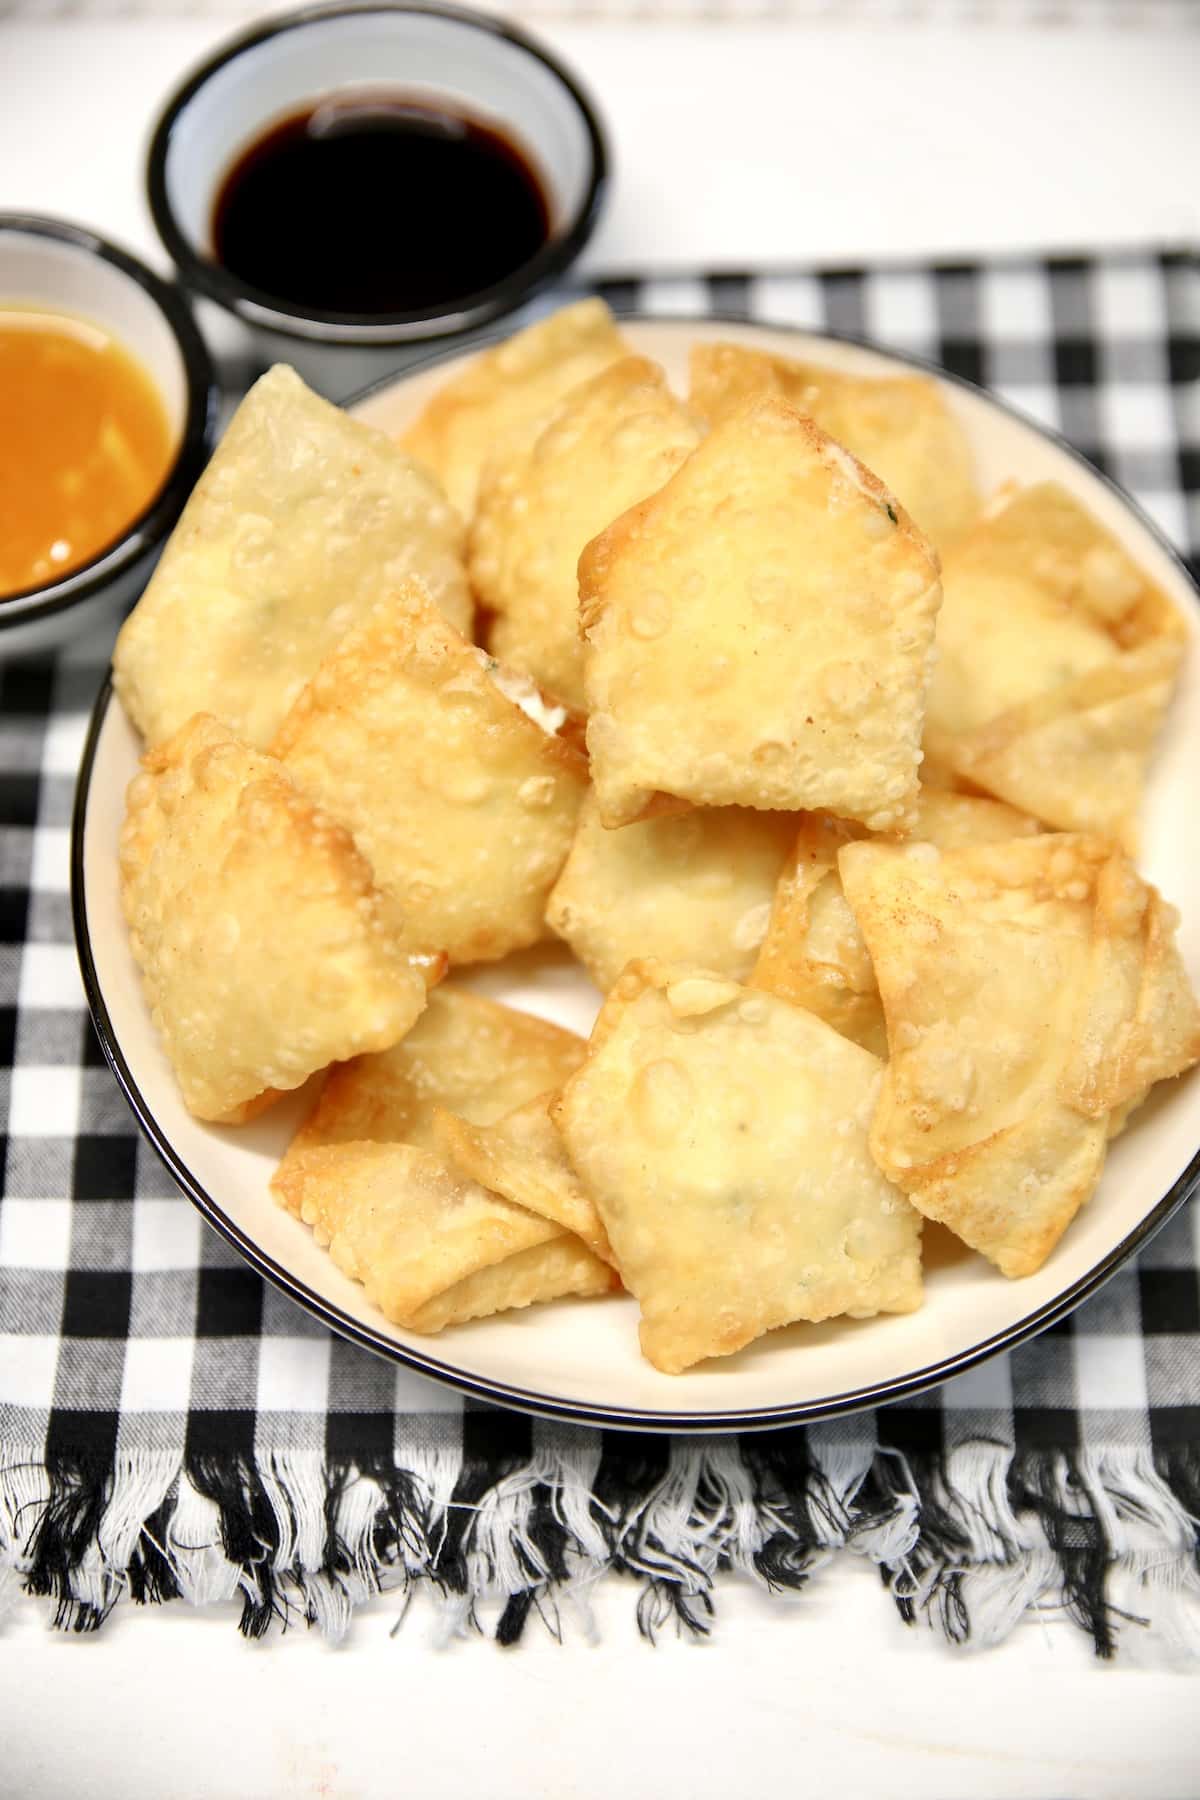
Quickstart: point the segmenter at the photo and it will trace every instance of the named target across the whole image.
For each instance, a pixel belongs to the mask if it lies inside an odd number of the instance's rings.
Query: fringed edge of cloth
[[[303,1621],[338,1641],[364,1598],[425,1583],[435,1592],[440,1638],[479,1632],[511,1645],[534,1615],[557,1637],[572,1618],[591,1635],[590,1589],[610,1573],[636,1581],[638,1628],[652,1641],[670,1624],[695,1635],[713,1630],[722,1577],[739,1576],[773,1592],[796,1592],[837,1552],[869,1558],[906,1623],[925,1622],[957,1646],[983,1648],[1002,1641],[1028,1612],[1053,1609],[1078,1623],[1104,1658],[1151,1632],[1175,1655],[1200,1653],[1200,1450],[1018,1451],[997,1442],[972,1441],[941,1455],[911,1456],[865,1444],[820,1445],[801,1431],[702,1442],[540,1425],[519,1456],[472,1448],[459,1419],[421,1420],[421,1444],[400,1461],[293,1450],[230,1458],[131,1449],[95,1463],[7,1451],[0,1463],[0,1609],[23,1593],[51,1598],[58,1628],[94,1632],[119,1601],[241,1601],[241,1629],[250,1638]]]

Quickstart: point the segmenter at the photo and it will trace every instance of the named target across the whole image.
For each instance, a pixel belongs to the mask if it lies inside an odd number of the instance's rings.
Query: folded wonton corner
[[[978,514],[980,503],[968,437],[934,380],[922,375],[878,377],[854,375],[777,356],[730,342],[700,344],[691,352],[690,408],[711,422],[725,416],[754,394],[773,391],[809,415],[821,429],[871,468],[940,550],[955,541]]]
[[[853,914],[844,896],[836,860],[841,846],[862,836],[859,830],[826,814],[803,816],[789,862],[781,876],[751,983],[807,1008],[843,1034],[878,1056],[887,1057],[887,1036],[874,968]],[[924,842],[948,849],[1036,833],[1037,822],[999,801],[922,787],[908,842]]]
[[[591,297],[560,310],[517,333],[498,346],[472,358],[465,368],[438,389],[401,441],[404,449],[436,475],[465,524],[472,520],[480,477],[491,455],[534,440],[549,416],[574,388],[629,353],[606,304]]]
[[[869,1141],[878,1164],[926,1216],[943,1222],[1011,1277],[1038,1269],[1099,1181],[1109,1139],[1155,1081],[1178,1074],[1200,1059],[1200,1014],[1174,941],[1175,913],[1109,842],[1085,835],[1046,834],[942,853],[930,845],[849,844],[838,855],[843,888],[874,964],[886,1017],[890,1053]]]
[[[751,972],[768,923],[775,886],[798,825],[794,815],[757,812],[747,808],[692,808],[678,815],[651,818],[611,831],[603,826],[593,792],[588,793],[582,806],[570,853],[547,902],[546,920],[586,966],[603,993],[609,990],[627,963],[636,957],[695,962],[738,980]]]
[[[532,443],[521,442],[493,457],[482,482],[469,543],[468,567],[479,602],[495,612],[489,647],[505,662],[528,671],[551,693],[580,713],[586,706],[583,678],[584,647],[579,630],[577,564],[587,543],[628,508],[660,488],[700,440],[701,430],[671,393],[661,370],[647,359],[628,356],[572,391]]]
[[[412,1032],[391,1051],[358,1057],[332,1070],[309,1117],[294,1138],[270,1184],[278,1201],[315,1229],[318,1240],[394,1322],[422,1332],[569,1294],[598,1294],[615,1286],[613,1275],[574,1234],[583,1222],[589,1242],[604,1242],[584,1199],[570,1217],[562,1208],[515,1204],[503,1181],[478,1185],[469,1158],[451,1157],[440,1123],[450,1119],[461,1134],[522,1117],[522,1110],[540,1094],[542,1105],[584,1058],[584,1042],[558,1026],[449,983],[431,993],[428,1009]]]
[[[394,1323],[421,1334],[437,1333],[447,1326],[560,1297],[604,1294],[617,1287],[615,1273],[577,1238],[455,1172],[437,1155],[410,1145],[352,1141],[311,1149],[277,1178],[277,1191],[288,1209],[313,1228],[317,1243],[328,1247],[336,1266],[365,1287],[368,1298]]]
[[[937,628],[937,663],[929,695],[924,744],[935,760],[958,776],[1059,828],[1105,834],[1133,851],[1147,766],[1177,677],[1186,639],[1184,623],[1173,603],[1130,558],[1115,537],[1065,490],[1048,483],[1021,490],[987,515],[945,556],[944,601]]]
[[[433,1123],[435,1139],[446,1160],[493,1192],[576,1234],[594,1253],[610,1263],[614,1259],[598,1210],[570,1163],[561,1137],[551,1120],[549,1107],[558,1100],[557,1091],[538,1095],[491,1124],[473,1124],[451,1111],[436,1110]]]

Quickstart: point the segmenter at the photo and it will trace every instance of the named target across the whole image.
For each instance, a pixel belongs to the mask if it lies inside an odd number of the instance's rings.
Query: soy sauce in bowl
[[[439,312],[505,281],[532,259],[551,237],[551,214],[545,186],[528,153],[499,129],[470,114],[397,93],[360,91],[321,101],[274,123],[239,155],[218,189],[211,228],[216,259],[226,270],[263,295],[319,314],[375,316]]]

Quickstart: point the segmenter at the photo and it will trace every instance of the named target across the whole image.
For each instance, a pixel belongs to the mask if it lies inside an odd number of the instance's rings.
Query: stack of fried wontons
[[[188,1106],[201,1119],[237,1124],[328,1068],[316,1105],[283,1159],[273,1187],[392,1321],[419,1333],[551,1298],[629,1289],[640,1303],[644,1354],[672,1374],[794,1321],[909,1311],[921,1304],[921,1224],[936,1218],[1011,1277],[1038,1269],[1099,1180],[1107,1145],[1151,1087],[1200,1059],[1200,1014],[1174,942],[1175,914],[1133,868],[1139,796],[1185,644],[1172,603],[1068,491],[1044,484],[980,500],[963,431],[931,380],[852,376],[719,342],[695,350],[686,403],[589,300],[484,353],[436,394],[399,446],[316,398],[284,367],[264,376],[241,406],[116,648],[116,690],[148,745],[121,839],[123,901],[150,1008]],[[607,997],[589,1041],[473,993],[452,971],[531,946],[550,931],[566,942]]]

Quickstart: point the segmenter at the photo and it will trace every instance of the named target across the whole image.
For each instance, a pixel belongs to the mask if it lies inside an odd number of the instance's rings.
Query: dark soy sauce
[[[441,311],[513,274],[545,245],[550,231],[549,208],[541,183],[522,151],[498,130],[460,112],[385,93],[363,92],[317,104],[274,125],[239,156],[219,189],[212,222],[217,261],[262,294],[317,313],[384,314]]]

